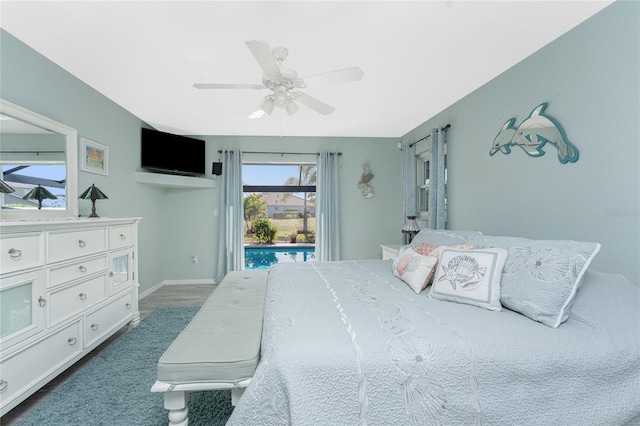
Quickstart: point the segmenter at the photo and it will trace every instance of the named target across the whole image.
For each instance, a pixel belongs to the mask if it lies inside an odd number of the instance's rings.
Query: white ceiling
[[[182,134],[213,135],[339,136],[400,137],[409,131],[607,6],[611,1],[362,1],[252,1],[61,1],[1,1],[0,8],[1,27],[141,119],[160,130]],[[197,90],[192,83],[261,83],[261,70],[244,41],[255,39],[290,50],[285,65],[306,76],[358,65],[365,72],[362,81],[310,87],[303,92],[335,107],[334,113],[324,116],[303,107],[292,117],[280,109],[260,119],[247,118],[267,92],[251,90]]]

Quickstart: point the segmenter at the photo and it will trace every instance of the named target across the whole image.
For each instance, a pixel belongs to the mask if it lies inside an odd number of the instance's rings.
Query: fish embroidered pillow
[[[441,251],[437,269],[430,292],[430,296],[435,299],[467,304],[499,312],[502,308],[500,301],[500,287],[502,272],[507,256],[507,250],[498,248],[463,250],[446,248]]]
[[[405,246],[399,250],[398,254],[393,262],[393,274],[407,284],[415,293],[419,293],[429,284],[434,273],[438,261],[438,257],[421,255],[410,246]]]

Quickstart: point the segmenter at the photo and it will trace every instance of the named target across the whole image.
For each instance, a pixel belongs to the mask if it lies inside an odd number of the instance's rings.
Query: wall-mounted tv
[[[162,132],[146,128],[141,128],[141,168],[156,172],[193,176],[200,176],[205,175],[205,141],[193,138]]]

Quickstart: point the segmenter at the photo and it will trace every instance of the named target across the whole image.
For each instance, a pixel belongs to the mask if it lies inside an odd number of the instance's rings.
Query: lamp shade
[[[38,200],[38,209],[42,209],[42,200],[47,199],[57,199],[57,197],[50,192],[45,188],[40,185],[35,187],[22,198],[26,200],[31,200],[33,199]]]
[[[294,114],[299,110],[299,106],[292,100],[294,99],[289,99],[289,101],[286,107],[286,110],[289,115],[293,115]]]
[[[267,114],[271,114],[274,109],[275,105],[275,101],[274,100],[273,95],[266,95],[256,108],[249,116],[249,118],[254,119],[260,118]]]
[[[270,114],[273,112],[275,105],[275,101],[273,95],[272,95],[265,97],[260,106],[260,110],[261,108],[265,113]]]
[[[79,199],[88,199],[92,201],[92,213],[88,217],[99,217],[96,212],[95,205],[95,201],[99,199],[108,199],[108,197],[98,188],[93,184],[79,196]]]
[[[88,199],[92,200],[103,199],[108,199],[108,197],[98,188],[93,184],[79,196],[79,199]]]
[[[405,224],[402,229],[402,233],[405,235],[405,239],[408,245],[411,242],[413,238],[420,230],[415,220],[417,216],[407,216],[407,220]]]
[[[15,189],[13,188],[4,181],[2,180],[0,180],[0,193],[10,193],[15,192]]]

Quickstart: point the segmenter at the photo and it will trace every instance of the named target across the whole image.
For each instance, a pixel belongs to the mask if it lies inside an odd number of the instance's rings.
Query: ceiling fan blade
[[[304,105],[313,110],[321,114],[326,115],[331,114],[335,109],[335,108],[316,99],[304,93],[300,92],[295,92],[295,99]]]
[[[254,84],[227,84],[205,83],[196,83],[192,86],[199,89],[252,89],[256,90],[265,89],[264,85]]]
[[[329,83],[341,83],[361,80],[363,76],[363,71],[358,67],[351,67],[345,69],[329,72],[314,75],[301,78],[307,86]]]
[[[246,43],[251,52],[266,75],[272,77],[281,77],[281,72],[276,60],[269,45],[269,44],[255,40],[248,40]]]

